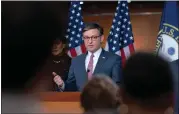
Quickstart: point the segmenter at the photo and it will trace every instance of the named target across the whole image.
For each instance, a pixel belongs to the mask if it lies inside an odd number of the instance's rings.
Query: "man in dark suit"
[[[58,85],[61,90],[68,91],[81,91],[84,86],[88,80],[90,80],[94,74],[104,74],[111,77],[114,82],[118,83],[120,82],[121,72],[121,57],[117,55],[107,52],[101,48],[101,44],[104,39],[103,30],[103,28],[97,24],[93,23],[89,23],[91,24],[86,24],[83,30],[83,38],[85,46],[87,50],[87,54],[83,54],[72,59],[71,66],[69,71],[68,78],[66,82],[63,82],[63,81],[60,76],[53,72],[54,78],[54,82]]]
[[[172,61],[170,65],[171,65],[171,70],[173,74],[174,85],[175,91],[175,99],[177,99],[173,102],[175,102],[175,114],[178,114],[179,110],[179,58],[178,60]]]

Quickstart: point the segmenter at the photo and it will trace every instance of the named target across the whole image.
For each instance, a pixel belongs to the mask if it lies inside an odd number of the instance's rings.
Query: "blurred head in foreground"
[[[56,3],[51,4],[43,2],[39,3],[39,2],[20,2],[8,1],[10,2],[3,1],[2,3],[1,1],[2,9],[2,67],[2,113],[15,113],[19,114],[26,113],[41,113],[39,102],[35,95],[30,95],[25,93],[26,89],[26,85],[30,80],[35,78],[36,71],[43,65],[46,59],[50,54],[54,39],[57,36],[63,36],[62,32],[63,28],[62,23],[60,20],[62,17],[54,14],[56,12],[52,8],[54,9]],[[63,7],[62,2],[60,7],[59,8]],[[58,14],[62,14],[59,11]],[[63,17],[65,17],[64,13]]]
[[[119,97],[118,94],[119,89],[117,85],[107,76],[101,75],[97,75],[89,81],[84,88],[81,94],[81,105],[86,113],[95,113],[100,112],[98,113],[107,112],[109,111],[110,112],[108,113],[115,112],[118,107],[120,103]]]
[[[150,113],[155,114],[155,113],[159,114],[163,114],[170,110],[173,104],[173,87],[172,76],[168,63],[162,58],[161,58],[149,53],[139,52],[130,57],[129,58],[126,63],[123,70],[123,77],[121,86],[122,100],[125,105],[125,110],[129,113],[127,114],[134,113],[132,114],[139,113],[137,114],[142,113],[148,114]]]
[[[2,30],[2,39],[3,43],[2,48],[2,67],[3,65],[2,74],[2,92],[24,92],[26,83],[31,79],[35,78],[36,71],[41,68],[51,51],[51,48],[56,37],[63,38],[59,36],[63,36],[62,32],[63,26],[62,28],[61,23],[57,17],[50,9],[50,5],[36,2],[32,3],[33,4],[22,2],[17,3],[11,2],[2,2],[2,23],[3,21]],[[14,8],[20,11],[10,10]],[[17,14],[19,16],[13,16]],[[56,4],[51,4],[54,5]]]

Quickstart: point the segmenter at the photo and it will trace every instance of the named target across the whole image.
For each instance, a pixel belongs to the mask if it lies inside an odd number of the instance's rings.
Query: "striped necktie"
[[[93,60],[94,54],[92,53],[90,57],[90,60],[88,66],[88,79],[91,79],[92,78],[93,66]]]

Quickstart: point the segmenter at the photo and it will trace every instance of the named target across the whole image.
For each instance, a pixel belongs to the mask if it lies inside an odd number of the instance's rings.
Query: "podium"
[[[81,108],[80,101],[80,93],[78,92],[42,92],[44,93],[40,93],[40,98],[42,109],[43,112],[48,113],[72,113],[70,114],[75,113],[81,114],[83,113],[83,109]]]

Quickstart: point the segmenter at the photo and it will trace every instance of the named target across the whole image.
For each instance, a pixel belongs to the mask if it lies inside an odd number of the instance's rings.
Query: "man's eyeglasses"
[[[84,36],[83,39],[86,40],[91,40],[89,39],[93,40],[97,40],[98,37],[101,37],[101,35],[99,36],[90,36],[92,37]]]

